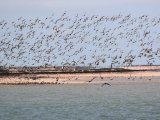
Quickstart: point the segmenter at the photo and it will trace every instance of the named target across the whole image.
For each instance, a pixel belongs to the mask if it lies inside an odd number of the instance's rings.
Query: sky
[[[149,16],[149,18],[160,17],[160,0],[0,0],[0,21],[4,20],[11,21],[16,19],[20,17],[23,17],[29,19],[40,17],[43,18],[53,15],[51,14],[58,15],[62,15],[62,13],[67,12],[67,16],[69,14],[70,17],[75,17],[76,13],[91,15],[95,15],[93,14],[100,15],[111,16],[121,14],[125,16],[126,13],[126,15],[130,14],[133,16],[138,17],[144,15],[144,14]],[[151,31],[156,34],[160,31],[156,28],[155,29]],[[0,35],[2,34],[3,36],[3,31],[0,31]],[[10,61],[12,62],[17,63],[12,60]],[[140,64],[144,62],[143,61],[141,62],[140,60]],[[155,35],[151,36],[154,37]],[[159,60],[158,63],[156,64],[159,64]]]
[[[1,19],[9,19],[16,18],[21,16],[26,17],[45,16],[51,15],[52,13],[56,14],[60,14],[64,12],[65,11],[69,12],[70,14],[77,13],[82,13],[86,12],[88,14],[95,14],[110,15],[122,13],[120,14],[126,14],[130,13],[135,15],[139,15],[146,14],[152,16],[159,16],[160,14],[160,0],[0,0],[0,15]]]

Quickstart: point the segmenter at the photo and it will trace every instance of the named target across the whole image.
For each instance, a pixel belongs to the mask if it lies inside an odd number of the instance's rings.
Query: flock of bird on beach
[[[78,14],[74,16],[69,16],[68,12],[65,12],[59,16],[53,15],[43,18],[36,18],[26,19],[22,17],[12,21],[2,20],[0,22],[0,66],[42,66],[46,65],[53,66],[59,65],[60,66],[94,66],[107,67],[128,66],[138,64],[155,65],[160,63],[160,18],[156,17],[150,17],[146,15],[135,17],[130,14],[126,15],[103,16],[95,15]]]

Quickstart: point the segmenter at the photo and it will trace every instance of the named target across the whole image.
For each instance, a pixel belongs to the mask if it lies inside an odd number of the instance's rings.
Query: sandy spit
[[[136,72],[110,72],[102,73],[85,73],[67,74],[40,74],[34,75],[36,74],[31,74],[25,75],[25,74],[18,76],[0,76],[0,84],[3,85],[17,85],[40,84],[101,84],[108,83],[112,85],[115,84],[134,84],[153,83],[160,83],[160,71],[138,71]]]

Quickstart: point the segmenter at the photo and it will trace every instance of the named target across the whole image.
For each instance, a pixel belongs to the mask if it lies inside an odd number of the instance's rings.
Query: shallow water
[[[160,120],[160,84],[151,84],[120,85],[116,85],[108,86],[101,87],[101,85],[30,85],[22,86],[24,85],[18,86],[0,86],[0,120]]]

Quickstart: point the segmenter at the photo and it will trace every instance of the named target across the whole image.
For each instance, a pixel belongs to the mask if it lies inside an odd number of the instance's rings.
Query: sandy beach
[[[132,84],[151,83],[160,83],[160,71],[135,71],[133,72],[112,72],[94,73],[85,73],[59,74],[24,74],[13,76],[1,76],[0,79],[0,84],[3,85],[14,85],[33,84],[101,84],[108,83],[112,85],[115,84]]]

